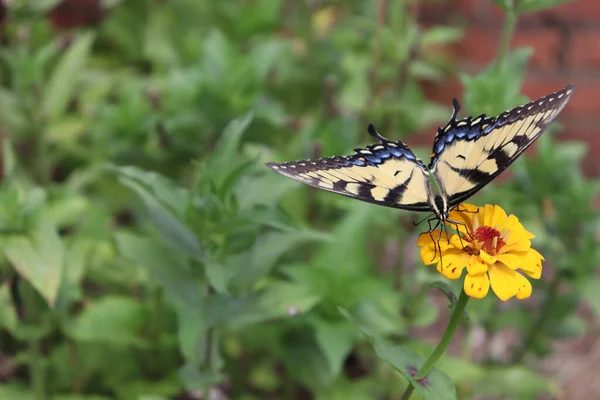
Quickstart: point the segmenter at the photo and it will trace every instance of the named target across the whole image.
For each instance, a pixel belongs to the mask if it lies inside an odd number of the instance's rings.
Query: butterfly
[[[382,136],[371,123],[368,127],[368,133],[380,142],[355,151],[354,155],[279,163],[266,163],[268,167],[285,176],[314,187],[383,206],[421,212],[433,212],[433,217],[428,220],[430,233],[440,224],[445,228],[446,222],[455,223],[447,218],[451,210],[483,188],[509,166],[540,136],[557,117],[568,102],[576,86],[572,84],[559,91],[506,111],[495,117],[480,116],[457,119],[460,108],[459,100],[453,99],[453,113],[445,127],[439,128],[434,140],[432,153],[427,167],[403,142],[390,140]],[[431,183],[431,178],[437,184],[435,189]],[[431,220],[438,222],[432,229]]]

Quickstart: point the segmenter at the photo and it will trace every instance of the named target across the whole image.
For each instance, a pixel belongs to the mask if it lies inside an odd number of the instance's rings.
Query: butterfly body
[[[368,202],[394,208],[433,213],[438,222],[446,222],[450,211],[478,191],[502,172],[528,147],[537,139],[556,118],[567,103],[574,90],[574,85],[570,85],[562,90],[504,112],[496,117],[479,116],[456,119],[461,105],[453,98],[454,109],[450,120],[445,127],[439,128],[434,140],[430,161],[427,166],[402,142],[388,139],[379,134],[373,125],[369,125],[368,132],[380,142],[356,150],[354,155],[280,163],[266,163],[269,167],[281,174],[311,186]],[[436,184],[431,185],[431,177]]]

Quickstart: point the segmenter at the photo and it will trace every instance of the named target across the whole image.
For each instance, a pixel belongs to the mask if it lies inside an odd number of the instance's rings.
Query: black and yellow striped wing
[[[444,128],[440,128],[434,142],[432,155],[428,168],[435,177],[450,207],[457,205],[477,192],[502,172],[526,149],[538,138],[557,117],[569,100],[574,90],[574,85],[569,85],[564,89],[503,113],[493,118],[482,115],[475,118],[455,119],[460,108],[457,101],[453,100],[454,112],[450,121]]]
[[[354,155],[281,163],[266,163],[271,168],[277,172],[300,182],[314,187],[379,205],[416,211],[430,211],[429,201],[431,195],[428,179],[429,174],[425,166],[404,143],[387,139],[380,135],[375,129],[373,125],[369,125],[369,133],[381,141],[362,149],[356,149]]]

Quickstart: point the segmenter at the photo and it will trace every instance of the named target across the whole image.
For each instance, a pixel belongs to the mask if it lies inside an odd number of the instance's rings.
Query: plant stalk
[[[440,341],[430,356],[419,370],[415,373],[415,379],[420,380],[427,376],[444,353],[452,338],[463,314],[469,299],[469,296],[465,293],[463,289],[454,308],[447,326],[443,335]],[[402,400],[408,400],[414,390],[414,386],[410,383],[402,396]]]
[[[514,0],[508,0],[510,5],[509,9],[505,14],[505,21],[502,33],[498,52],[496,60],[496,68],[501,69],[504,64],[504,60],[509,48],[511,39],[514,33],[516,26],[517,18],[517,14],[515,10]]]
[[[37,400],[46,400],[46,373],[40,347],[41,344],[39,340],[33,340],[29,342],[28,356],[29,358],[29,368],[31,376],[31,384],[34,394],[34,398]]]

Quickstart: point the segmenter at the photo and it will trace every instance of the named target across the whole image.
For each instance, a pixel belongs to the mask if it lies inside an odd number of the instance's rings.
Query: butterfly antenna
[[[377,131],[375,127],[371,122],[368,126],[368,133],[372,136],[376,138],[382,142],[383,143],[391,141],[380,134]]]
[[[453,113],[451,117],[451,121],[455,121],[461,108],[459,101],[455,98],[452,99],[453,109]]]

